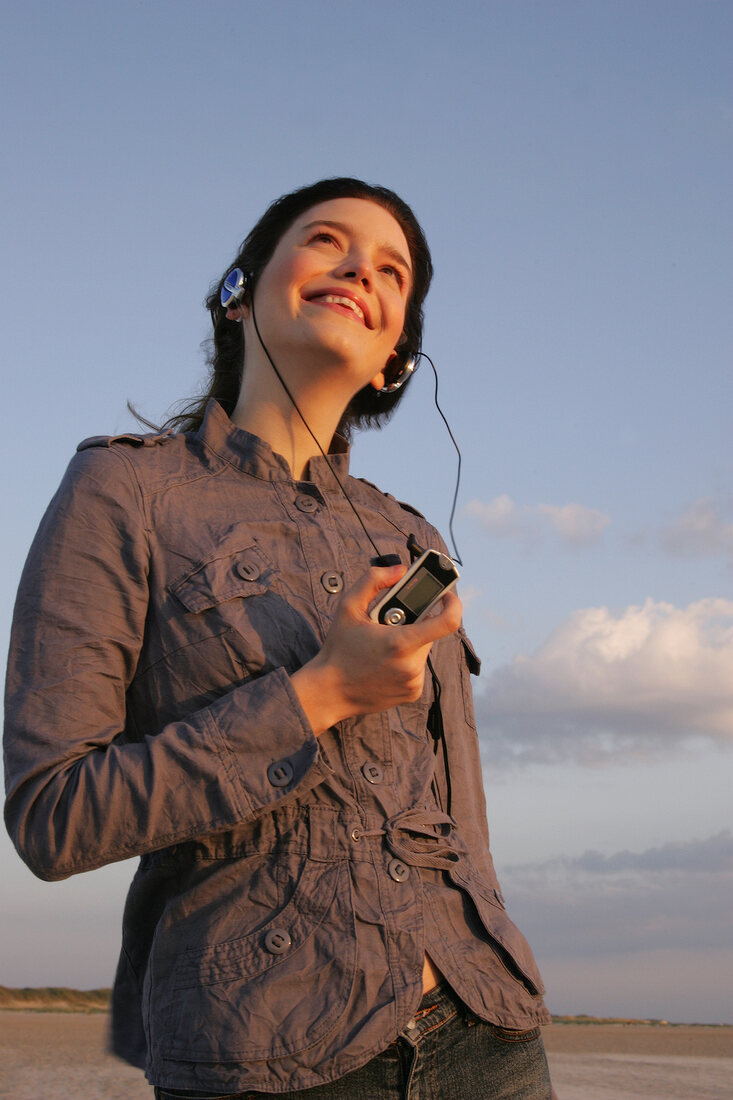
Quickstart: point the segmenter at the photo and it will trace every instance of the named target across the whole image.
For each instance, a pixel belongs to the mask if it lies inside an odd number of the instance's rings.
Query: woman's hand
[[[460,599],[451,590],[443,598],[440,612],[411,625],[387,626],[373,622],[367,611],[381,591],[394,585],[407,572],[407,566],[401,565],[387,568],[372,568],[342,596],[331,628],[319,653],[291,677],[293,685],[316,736],[345,718],[377,712],[418,699],[422,692],[427,658],[434,640],[458,630],[462,609]]]

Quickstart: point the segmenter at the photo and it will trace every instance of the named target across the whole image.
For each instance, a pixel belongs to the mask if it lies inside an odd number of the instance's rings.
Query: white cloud
[[[677,520],[662,531],[662,545],[669,553],[684,557],[696,557],[723,553],[729,555],[733,561],[733,522],[726,522],[717,506],[709,499],[700,499],[687,509]]]
[[[465,509],[467,514],[477,519],[485,530],[494,535],[502,536],[518,534],[523,528],[519,510],[513,500],[508,495],[503,494],[488,502],[483,502],[476,499],[468,502]]]
[[[548,528],[566,545],[576,547],[598,541],[603,531],[610,523],[610,517],[601,511],[576,503],[561,505],[540,504],[533,506],[519,506],[505,493],[486,502],[475,499],[466,504],[466,513],[476,519],[487,532],[498,537],[535,536]]]
[[[467,584],[461,587],[460,594],[464,610],[477,605],[482,598],[483,592],[480,586]]]
[[[682,608],[649,600],[642,606],[631,606],[616,616],[606,608],[591,608],[576,612],[530,656],[520,655],[491,674],[485,692],[477,697],[477,715],[492,759],[550,761],[569,758],[589,763],[624,753],[650,752],[672,739],[711,738],[727,743],[733,740],[733,601],[711,597]]]
[[[573,502],[564,506],[538,505],[536,510],[540,515],[545,517],[562,540],[573,545],[581,545],[596,541],[610,522],[610,517],[602,512]]]

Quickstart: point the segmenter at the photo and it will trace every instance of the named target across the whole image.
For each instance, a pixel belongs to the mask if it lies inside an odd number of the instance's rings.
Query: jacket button
[[[305,513],[313,513],[319,510],[320,505],[314,497],[306,494],[302,494],[297,497],[295,501],[296,508]]]
[[[372,761],[366,761],[362,766],[362,773],[367,781],[371,784],[380,784],[384,778],[384,774],[380,765]]]
[[[283,954],[292,944],[292,940],[287,930],[280,928],[271,929],[266,935],[264,943],[266,950],[273,954]]]
[[[332,571],[327,571],[322,574],[321,579],[321,583],[325,590],[330,593],[337,593],[341,592],[344,586],[343,576],[340,573]]]
[[[242,578],[249,581],[254,581],[258,579],[260,575],[260,568],[252,561],[242,559],[236,563],[235,570],[238,575]]]
[[[288,759],[272,763],[267,770],[267,774],[270,784],[276,787],[284,787],[290,784],[294,776],[294,770],[292,765]]]
[[[388,865],[387,869],[389,874],[395,881],[400,882],[404,881],[410,876],[410,870],[409,866],[399,859],[393,858]]]

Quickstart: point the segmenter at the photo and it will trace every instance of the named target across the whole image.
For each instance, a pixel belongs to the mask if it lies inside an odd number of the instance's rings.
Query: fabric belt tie
[[[439,811],[427,811],[416,808],[402,811],[386,821],[382,828],[371,830],[358,828],[355,832],[355,839],[364,837],[385,836],[387,845],[393,854],[411,866],[449,870],[467,850],[457,831],[456,823],[451,816]]]

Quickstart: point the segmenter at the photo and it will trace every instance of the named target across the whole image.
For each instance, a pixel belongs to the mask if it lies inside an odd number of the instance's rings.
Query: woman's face
[[[411,258],[405,235],[396,219],[380,205],[366,199],[340,198],[317,204],[302,214],[284,234],[256,284],[254,298],[257,321],[263,339],[278,366],[296,361],[312,371],[314,363],[325,368],[335,364],[342,370],[346,365],[353,393],[370,381],[379,386],[403,331],[406,308],[412,285]],[[244,306],[244,315],[247,320],[250,311]],[[247,347],[252,333],[248,327]]]

